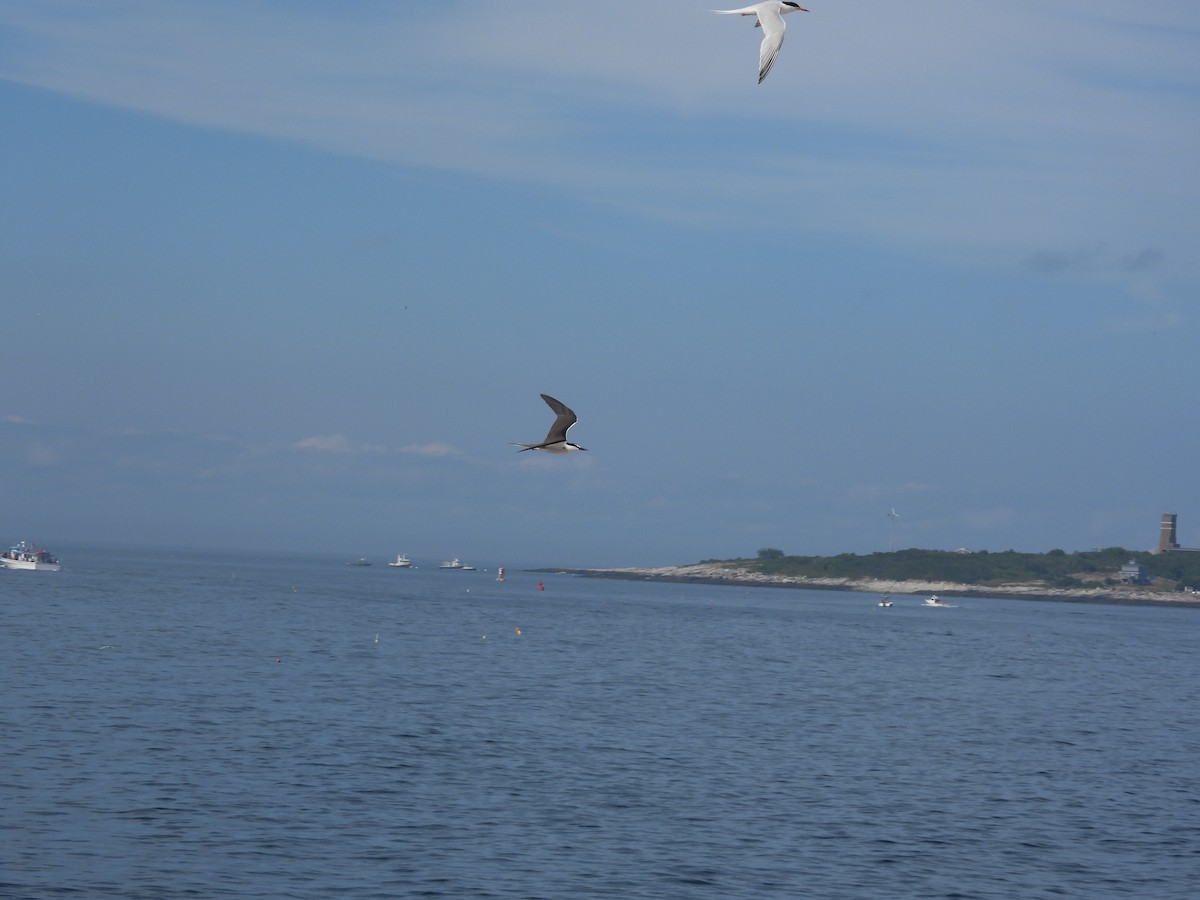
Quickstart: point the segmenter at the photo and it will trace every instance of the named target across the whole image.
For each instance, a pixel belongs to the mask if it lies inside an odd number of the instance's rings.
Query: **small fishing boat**
[[[47,550],[38,548],[25,541],[22,541],[0,554],[0,566],[18,570],[61,571],[60,561]]]
[[[891,600],[889,595],[885,593],[878,602],[878,606],[882,608],[889,608],[893,605],[893,601]]]
[[[923,606],[927,608],[953,608],[951,604],[948,604],[936,595],[933,595],[924,601]]]
[[[389,567],[405,568],[413,566],[408,556],[403,554],[398,554],[395,560],[388,563]]]

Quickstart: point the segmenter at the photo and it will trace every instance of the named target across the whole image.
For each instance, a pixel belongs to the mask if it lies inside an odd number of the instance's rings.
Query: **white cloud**
[[[400,452],[403,453],[437,458],[451,456],[463,456],[462,452],[450,444],[439,442],[431,442],[426,444],[414,445],[407,445],[400,448]]]
[[[127,427],[117,427],[106,429],[104,433],[124,437],[140,437],[149,436],[153,433],[145,429],[133,426]]]
[[[537,451],[521,453],[517,458],[518,466],[522,469],[533,470],[574,471],[592,469],[595,458],[591,453],[575,453],[568,456],[546,454]]]
[[[36,425],[37,421],[18,415],[8,415],[0,417],[0,421],[12,424],[25,425]]]
[[[367,444],[356,444],[347,439],[345,435],[338,434],[323,436],[314,436],[297,441],[292,445],[293,449],[327,453],[344,454],[379,453],[385,452],[385,448],[377,445]]]
[[[57,465],[62,459],[62,455],[58,449],[41,442],[31,442],[26,449],[26,459],[31,465],[39,467],[47,467]]]
[[[0,28],[7,32],[0,77],[197,125],[243,131],[390,162],[548,184],[601,203],[689,222],[730,222],[842,233],[925,248],[965,248],[1001,259],[1025,259],[1056,242],[1154,248],[1171,267],[1193,266],[1199,191],[1192,158],[1200,10],[1191,0],[1138,5],[1102,0],[993,4],[935,0],[916,6],[867,0],[852,7],[827,3],[791,20],[783,55],[767,83],[754,85],[758,37],[747,21],[715,16],[695,2],[585,4],[530,0],[523,4],[358,4],[335,13],[284,3],[185,2],[166,0],[11,0],[0,8]]]

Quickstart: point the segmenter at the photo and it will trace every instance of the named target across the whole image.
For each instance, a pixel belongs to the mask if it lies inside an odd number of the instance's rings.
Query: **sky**
[[[0,0],[0,378],[0,540],[248,549],[522,565],[638,567],[753,555],[764,546],[809,556],[921,548],[1043,551],[1156,546],[1160,513],[1178,512],[1180,543],[1200,548],[1200,166],[1200,8],[1193,0],[1029,2],[814,0],[793,16],[771,77],[756,84],[759,33],[748,18],[711,15],[712,2],[503,3],[276,0]],[[509,443],[540,441],[554,417],[538,394],[557,396],[580,416],[570,436],[589,450],[567,457],[520,452]]]

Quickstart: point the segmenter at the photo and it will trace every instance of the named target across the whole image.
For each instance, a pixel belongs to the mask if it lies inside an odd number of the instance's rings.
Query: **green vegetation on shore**
[[[963,552],[911,549],[866,555],[844,554],[829,557],[789,556],[774,548],[764,548],[755,559],[705,560],[707,564],[725,564],[769,575],[859,579],[941,581],[983,586],[1036,583],[1056,587],[1084,587],[1119,583],[1121,567],[1132,559],[1140,564],[1157,589],[1182,590],[1188,586],[1200,589],[1200,553],[1152,553],[1113,548],[1074,553],[1056,549],[1043,554],[1012,551],[994,552],[983,551]]]

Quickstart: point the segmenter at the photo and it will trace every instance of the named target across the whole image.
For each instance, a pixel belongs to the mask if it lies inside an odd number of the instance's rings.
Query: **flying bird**
[[[578,421],[575,413],[561,402],[546,394],[540,394],[545,403],[556,413],[556,418],[543,442],[539,444],[527,444],[513,442],[515,446],[522,448],[522,452],[526,450],[539,450],[545,452],[557,454],[564,454],[588,449],[571,442],[566,439],[568,430]]]
[[[762,27],[764,36],[760,46],[759,75],[758,83],[762,83],[772,67],[782,45],[786,28],[783,16],[794,11],[809,11],[797,3],[789,0],[768,0],[747,7],[731,10],[714,10],[719,14],[727,14],[757,17],[756,27]]]

